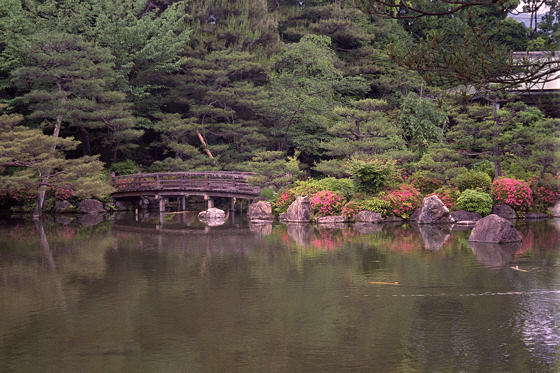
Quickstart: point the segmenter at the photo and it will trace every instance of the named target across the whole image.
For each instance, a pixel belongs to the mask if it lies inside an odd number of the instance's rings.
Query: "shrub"
[[[492,186],[492,180],[488,174],[481,171],[477,171],[471,170],[460,174],[451,180],[451,184],[458,188],[459,191],[462,192],[468,189],[477,189],[482,191],[486,193],[490,193]]]
[[[275,199],[275,195],[274,191],[270,188],[262,188],[260,193],[260,197],[262,197],[268,200],[273,200]]]
[[[454,207],[460,195],[459,190],[454,187],[444,186],[436,190],[432,193],[437,196],[445,205],[450,211]]]
[[[354,219],[354,218],[359,212],[363,210],[362,203],[357,201],[350,201],[343,206],[342,210],[342,214],[348,218],[349,219]]]
[[[364,192],[374,194],[378,193],[383,188],[391,187],[400,177],[400,173],[396,170],[395,161],[383,161],[375,159],[369,160],[353,159],[346,164],[349,173],[352,175],[355,190],[359,192]]]
[[[492,199],[489,194],[478,190],[468,189],[464,190],[457,200],[456,209],[463,210],[472,212],[476,212],[484,216],[490,214],[492,210],[493,203]]]
[[[277,213],[281,213],[286,212],[289,206],[294,202],[297,197],[296,193],[293,189],[289,189],[279,194],[274,204],[275,204],[276,210]]]
[[[329,191],[320,191],[312,196],[310,200],[313,211],[316,216],[328,216],[337,215],[341,214],[344,203],[344,197],[340,194]]]
[[[477,171],[485,173],[492,179],[495,177],[494,164],[491,162],[487,160],[483,160],[475,163],[471,166],[473,171]]]
[[[387,200],[382,199],[378,197],[374,197],[367,200],[362,203],[362,210],[366,210],[376,212],[383,216],[387,216],[391,207],[391,202]]]
[[[522,181],[508,178],[500,178],[495,180],[492,186],[492,198],[496,204],[506,204],[512,207],[516,211],[527,211],[532,204],[532,192],[529,186]]]
[[[379,197],[389,203],[388,213],[404,218],[408,218],[415,210],[421,206],[422,200],[420,193],[411,185],[403,184],[397,189],[380,193]]]
[[[141,167],[133,161],[129,159],[125,160],[127,161],[117,162],[112,164],[110,170],[116,174],[117,175],[128,175],[133,174],[139,171],[141,171]]]
[[[426,195],[432,193],[443,185],[443,181],[435,177],[433,173],[425,170],[421,170],[413,173],[406,181],[416,188],[422,195]]]
[[[533,190],[533,207],[535,211],[546,212],[548,208],[556,203],[556,201],[560,200],[560,189],[547,185],[538,187]]]

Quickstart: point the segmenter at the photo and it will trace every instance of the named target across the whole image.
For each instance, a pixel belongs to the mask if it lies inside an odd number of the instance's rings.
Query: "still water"
[[[306,225],[251,225],[239,219],[219,227],[205,227],[192,216],[169,215],[162,224],[158,217],[126,218],[110,220],[70,218],[46,219],[41,223],[11,217],[0,220],[0,372],[560,372],[560,220],[519,224],[524,243],[507,247],[471,246],[467,241],[470,230],[440,230],[407,225],[317,227]]]

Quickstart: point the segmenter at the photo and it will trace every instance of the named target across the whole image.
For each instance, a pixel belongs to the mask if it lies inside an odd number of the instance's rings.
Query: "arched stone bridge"
[[[186,197],[195,195],[204,197],[208,202],[208,208],[213,207],[212,197],[230,197],[230,210],[233,210],[236,199],[246,199],[251,200],[259,196],[260,188],[248,184],[246,180],[255,174],[247,172],[223,172],[177,172],[155,173],[140,173],[129,175],[116,176],[112,175],[112,185],[116,190],[113,194],[114,200],[124,200],[139,199],[145,197],[153,197],[159,201],[159,209],[162,213],[165,209],[165,201],[171,198],[179,198],[181,210],[186,208]]]

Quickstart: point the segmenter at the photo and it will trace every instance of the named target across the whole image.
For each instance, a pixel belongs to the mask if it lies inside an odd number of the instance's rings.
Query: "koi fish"
[[[370,281],[369,284],[380,285],[399,285],[399,283],[397,282],[386,282],[374,281]]]

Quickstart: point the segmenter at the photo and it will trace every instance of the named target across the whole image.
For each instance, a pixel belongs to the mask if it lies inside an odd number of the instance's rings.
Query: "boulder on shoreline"
[[[308,196],[304,196],[302,197],[298,197],[289,207],[286,213],[286,221],[291,222],[309,222],[311,218],[311,205],[310,200]]]
[[[506,219],[517,219],[517,214],[513,208],[511,206],[507,205],[495,205],[492,207],[492,211],[491,213],[499,216]]]
[[[443,203],[436,195],[432,195],[425,198],[424,199],[420,214],[417,223],[420,224],[452,224],[456,221],[451,215],[449,210]]]
[[[469,238],[469,242],[501,243],[520,242],[522,241],[522,237],[519,231],[516,230],[512,222],[495,214],[491,214],[486,217],[478,221],[473,229]]]
[[[382,215],[376,212],[365,210],[363,210],[358,213],[354,218],[355,222],[358,223],[382,223],[383,219]]]
[[[104,208],[103,203],[97,200],[93,199],[86,199],[82,201],[81,201],[78,209],[80,213],[89,214],[96,214],[105,213],[106,211]]]
[[[266,201],[257,201],[259,202],[252,203],[249,207],[248,214],[249,220],[254,221],[270,221],[274,220],[274,216],[272,212],[272,206],[270,202]]]

